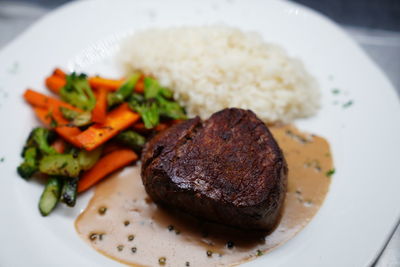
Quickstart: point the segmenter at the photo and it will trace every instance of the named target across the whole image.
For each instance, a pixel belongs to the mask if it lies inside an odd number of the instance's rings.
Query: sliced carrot
[[[55,75],[53,75],[46,78],[45,83],[47,88],[51,91],[56,94],[59,94],[60,90],[66,85],[66,79]]]
[[[56,68],[55,70],[54,68],[53,75],[56,76],[57,76],[61,78],[66,79],[67,74],[62,70],[60,68]]]
[[[83,112],[82,110],[71,105],[67,103],[52,97],[45,95],[33,90],[29,89],[27,89],[24,94],[23,96],[27,102],[34,106],[43,108],[48,109],[58,110],[60,106],[61,107],[64,107],[79,112]]]
[[[57,138],[51,145],[56,151],[56,152],[60,153],[64,153],[66,148],[66,144],[64,140],[60,138]]]
[[[60,100],[53,98],[29,89],[24,93],[24,97],[27,102],[34,106],[34,110],[36,114],[43,124],[50,126],[53,118],[57,124],[62,126],[55,127],[56,132],[67,141],[72,144],[79,147],[82,145],[76,140],[76,136],[80,134],[81,130],[79,128],[66,126],[68,122],[62,115],[59,109],[61,107],[65,107],[82,113],[82,110]]]
[[[121,131],[128,127],[140,118],[139,114],[134,112],[128,107],[127,103],[124,103],[109,113],[107,115],[104,123],[101,124],[99,123],[93,125],[79,135],[78,134],[77,139],[85,149],[89,151],[94,149],[108,140],[117,134]]]
[[[37,116],[41,122],[47,126],[51,125],[53,119],[55,120],[57,124],[61,125],[65,125],[69,122],[63,118],[60,113],[54,112],[54,113],[48,109],[43,108],[39,107],[33,107],[34,111]],[[70,143],[78,147],[81,147],[81,143],[77,141],[76,137],[81,133],[80,129],[76,127],[62,126],[57,126],[56,128],[55,126],[55,131],[63,138]]]
[[[83,174],[78,183],[78,194],[88,189],[95,184],[113,172],[121,168],[126,166],[132,162],[138,159],[137,154],[131,150],[127,149],[119,149],[121,150],[116,150],[100,158],[98,162],[89,170]]]
[[[121,80],[105,79],[106,78],[99,77],[95,76],[97,77],[90,77],[89,79],[89,83],[92,88],[97,89],[101,88],[105,88],[111,91],[115,91],[119,89],[119,87],[126,81],[122,79]]]
[[[93,110],[92,111],[92,121],[95,122],[100,123],[104,123],[106,118],[107,104],[107,90],[103,88],[99,88],[98,92],[96,94],[96,104]]]
[[[143,94],[144,92],[144,75],[142,75],[138,81],[135,86],[134,91],[137,93]]]

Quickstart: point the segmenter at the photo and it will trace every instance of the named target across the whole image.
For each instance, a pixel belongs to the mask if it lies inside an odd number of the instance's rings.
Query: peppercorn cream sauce
[[[261,256],[277,246],[281,245],[293,237],[309,222],[316,213],[324,200],[329,188],[331,178],[332,160],[328,142],[320,137],[299,132],[294,126],[275,126],[270,129],[284,153],[289,168],[288,187],[283,214],[280,222],[275,230],[269,235],[234,229],[227,227],[202,221],[185,214],[181,214],[161,208],[151,201],[144,189],[140,175],[140,166],[127,168],[101,183],[96,187],[95,192],[86,209],[80,214],[75,223],[76,229],[80,236],[94,248],[101,253],[113,259],[132,266],[208,266],[235,265]]]

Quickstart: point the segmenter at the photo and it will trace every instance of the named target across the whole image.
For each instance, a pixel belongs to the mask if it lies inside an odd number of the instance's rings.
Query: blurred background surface
[[[400,96],[400,0],[297,0],[294,1],[316,10],[329,17],[333,20],[341,25],[349,34],[380,67],[385,73],[391,81]],[[36,21],[47,13],[65,3],[70,2],[67,0],[0,0],[0,49],[8,43]],[[400,267],[400,227],[398,226],[391,239],[374,265],[378,267]]]

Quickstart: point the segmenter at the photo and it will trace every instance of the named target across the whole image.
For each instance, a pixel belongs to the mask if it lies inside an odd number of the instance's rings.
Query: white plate
[[[319,81],[323,95],[323,107],[317,117],[297,122],[300,128],[325,136],[331,143],[337,172],[334,176],[329,194],[319,213],[300,234],[283,246],[246,266],[365,266],[370,264],[381,249],[399,218],[400,212],[400,177],[398,169],[400,154],[400,105],[394,90],[382,73],[350,38],[332,22],[311,10],[289,2],[252,0],[248,1],[187,1],[181,0],[163,1],[159,0],[143,1],[111,1],[102,0],[78,2],[66,5],[42,19],[0,52],[0,139],[1,145],[0,158],[5,157],[4,162],[0,162],[0,192],[2,203],[0,235],[3,244],[0,250],[0,266],[119,266],[120,264],[100,255],[82,241],[74,231],[73,222],[76,215],[85,205],[89,194],[79,199],[79,207],[75,209],[60,208],[48,218],[42,218],[36,208],[42,187],[34,182],[26,182],[17,176],[15,169],[21,160],[19,155],[24,141],[36,121],[29,107],[23,101],[21,95],[28,86],[44,92],[43,78],[56,66],[113,75],[118,73],[111,60],[118,36],[129,31],[152,26],[186,25],[191,24],[199,25],[221,23],[261,33],[267,41],[277,43],[285,47],[290,54],[303,60],[307,68]],[[346,109],[341,106],[350,99],[355,103]],[[339,88],[341,92],[338,96],[331,93],[332,88]]]

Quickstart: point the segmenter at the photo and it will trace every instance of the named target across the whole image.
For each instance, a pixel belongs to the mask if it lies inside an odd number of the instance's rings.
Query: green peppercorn
[[[107,209],[106,207],[100,207],[98,210],[98,212],[100,215],[104,215],[106,213]]]
[[[164,257],[160,257],[159,260],[159,264],[161,265],[165,265],[166,261],[166,258]]]
[[[213,252],[209,250],[207,250],[207,255],[208,257],[212,257]]]
[[[95,241],[97,238],[97,234],[96,233],[92,233],[89,235],[89,238],[91,241]]]
[[[118,251],[122,251],[124,247],[123,245],[118,245],[117,248]]]
[[[127,220],[125,221],[124,222],[124,226],[127,226],[131,223]]]
[[[131,249],[132,253],[136,253],[137,249],[136,247],[132,247]]]
[[[128,237],[128,241],[133,241],[135,237],[134,235],[129,235]]]

